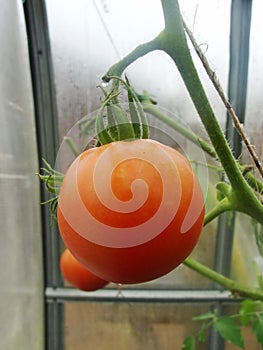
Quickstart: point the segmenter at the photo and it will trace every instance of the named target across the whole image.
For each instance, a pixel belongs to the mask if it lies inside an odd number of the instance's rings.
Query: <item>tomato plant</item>
[[[205,56],[181,17],[178,0],[162,0],[162,5],[165,24],[164,30],[152,40],[140,45],[109,69],[102,79],[106,86],[113,79],[113,88],[109,94],[102,88],[105,98],[96,119],[97,147],[81,154],[73,163],[66,173],[59,196],[59,204],[57,208],[57,196],[64,175],[52,170],[40,177],[46,182],[48,190],[56,196],[47,202],[51,205],[52,213],[56,213],[62,238],[83,265],[101,278],[118,283],[135,283],[147,281],[164,275],[181,263],[222,286],[236,296],[252,298],[242,302],[239,314],[231,316],[222,316],[214,312],[201,315],[195,319],[205,321],[196,337],[189,336],[184,340],[183,349],[195,349],[195,341],[204,341],[205,337],[204,331],[211,326],[225,339],[241,348],[245,348],[240,328],[250,323],[259,343],[262,344],[262,304],[257,300],[263,300],[261,272],[257,273],[259,288],[243,285],[190,258],[186,258],[191,252],[197,241],[202,227],[227,211],[245,213],[256,221],[256,225],[263,225],[262,182],[250,172],[253,167],[241,164],[234,156],[209,102],[191,57],[184,31],[186,31],[195,49],[247,148],[255,166],[263,177],[262,164],[254,149],[247,138],[230,102],[224,94],[215,73],[209,66]],[[127,78],[123,82],[120,77],[128,66],[139,58],[155,50],[162,50],[174,61],[209,137],[211,144],[207,143],[198,136],[184,129],[180,123],[177,127],[174,120],[154,108],[149,96],[134,93]],[[187,138],[196,143],[220,164],[220,173],[224,172],[229,181],[217,183],[218,203],[207,213],[204,221],[204,201],[200,187],[186,159],[176,151],[151,140],[147,140],[147,123],[144,117],[145,111],[155,116],[183,134]],[[121,81],[128,93],[129,115],[127,119],[127,108],[121,110],[118,105],[119,92],[117,88]],[[262,253],[262,236],[257,230],[256,243]],[[137,141],[118,142],[125,139]]]
[[[69,249],[65,249],[61,256],[60,261],[60,266],[61,272],[66,281],[75,287],[81,290],[88,291],[94,291],[102,288],[106,286],[109,282],[102,279],[98,277],[92,273],[81,264],[79,262],[72,254]]]
[[[141,139],[130,141],[119,141],[93,148],[82,153],[71,165],[66,173],[60,190],[57,214],[60,233],[65,244],[85,267],[101,278],[112,282],[125,284],[138,283],[151,280],[168,273],[181,263],[190,254],[197,242],[203,225],[204,213],[204,200],[200,185],[187,159],[180,153],[174,149],[149,139]]]

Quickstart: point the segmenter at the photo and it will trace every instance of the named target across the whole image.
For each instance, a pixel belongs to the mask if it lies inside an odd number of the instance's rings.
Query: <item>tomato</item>
[[[68,249],[65,249],[61,256],[60,261],[60,266],[61,272],[66,281],[70,283],[73,286],[81,290],[88,291],[94,291],[102,288],[108,284],[109,282],[102,279],[93,274],[82,265],[78,261],[71,253]]]
[[[145,139],[130,141],[118,141],[85,151],[78,157],[74,161],[66,172],[59,195],[57,216],[61,236],[66,245],[84,266],[101,278],[116,283],[128,284],[145,282],[163,276],[179,265],[191,253],[197,242],[203,225],[204,215],[204,199],[200,185],[187,159],[179,152],[154,140]]]

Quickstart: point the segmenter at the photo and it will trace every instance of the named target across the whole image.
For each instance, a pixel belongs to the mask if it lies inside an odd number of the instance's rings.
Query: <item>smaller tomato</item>
[[[61,272],[66,281],[75,287],[81,290],[86,291],[94,291],[102,288],[106,286],[109,282],[102,279],[98,277],[84,267],[72,254],[69,249],[65,249],[61,256],[60,261],[60,266]]]

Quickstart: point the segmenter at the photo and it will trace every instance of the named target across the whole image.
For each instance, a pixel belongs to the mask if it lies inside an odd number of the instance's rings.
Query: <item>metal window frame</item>
[[[46,350],[63,350],[64,344],[63,306],[65,302],[75,301],[84,302],[94,301],[99,302],[106,302],[110,301],[119,302],[142,302],[195,303],[204,302],[217,307],[223,311],[223,305],[241,300],[231,296],[229,292],[221,289],[217,286],[212,290],[143,290],[129,289],[124,291],[123,297],[117,297],[116,290],[106,289],[88,294],[71,288],[64,288],[59,269],[59,258],[61,243],[58,232],[55,227],[51,233],[50,213],[46,207],[42,207],[42,215],[45,276],[45,316]],[[54,164],[58,147],[56,96],[48,27],[48,23],[45,0],[25,0],[24,5],[25,21],[26,21],[34,98],[40,165],[44,157],[50,164]],[[230,52],[228,92],[229,98],[241,121],[244,122],[245,116],[249,54],[249,41],[251,17],[252,0],[232,0],[231,9]],[[235,219],[233,219],[231,227],[227,223],[224,215],[220,217],[217,232],[217,245],[214,269],[229,276]],[[241,141],[235,130],[229,117],[227,115],[226,128],[226,135],[237,157],[241,154]],[[217,333],[211,332],[209,342],[209,350],[224,350],[224,342]],[[41,193],[43,202],[49,198],[46,191],[42,186]]]
[[[37,136],[39,157],[39,165],[43,166],[43,158],[54,166],[58,147],[57,116],[55,88],[48,28],[48,23],[45,4],[45,0],[26,0],[24,3],[24,12],[27,31],[32,83],[33,89]],[[42,224],[45,287],[58,287],[63,285],[59,268],[59,248],[61,244],[56,226],[52,224],[49,210],[47,206],[41,206]],[[55,298],[51,304],[45,298],[45,349],[50,350],[61,350],[64,348],[63,317],[63,303],[57,303]],[[41,201],[43,202],[51,198],[41,183]]]

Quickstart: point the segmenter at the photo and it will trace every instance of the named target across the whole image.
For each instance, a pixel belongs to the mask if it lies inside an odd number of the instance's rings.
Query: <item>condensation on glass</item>
[[[0,135],[0,220],[1,224],[0,233],[0,243],[1,247],[0,260],[0,348],[6,350],[20,349],[25,350],[31,349],[38,350],[44,349],[44,342],[43,283],[40,212],[39,184],[35,174],[38,168],[35,124],[27,42],[22,1],[5,1],[1,4],[0,13],[0,40],[1,44],[0,59],[1,70],[0,89],[0,118],[1,122]]]
[[[163,22],[160,1],[127,1],[101,0],[68,2],[47,0],[48,19],[50,28],[50,36],[56,86],[60,143],[83,116],[94,114],[100,105],[103,96],[97,87],[101,82],[101,78],[110,66],[139,44],[153,38],[163,28]],[[195,330],[195,325],[187,323],[191,316],[206,311],[208,306],[196,306],[192,309],[185,305],[176,306],[172,305],[118,305],[112,304],[108,305],[65,303],[65,342],[67,350],[76,349],[79,343],[79,349],[108,348],[110,339],[116,339],[121,348],[122,341],[129,339],[129,347],[133,349],[145,348],[145,337],[154,337],[155,344],[147,345],[149,349],[168,349],[177,348],[173,342],[179,328],[180,343],[184,336]],[[138,92],[145,90],[157,100],[159,105],[184,122],[192,130],[204,134],[201,124],[175,66],[169,57],[161,51],[150,53],[130,66],[126,72]],[[201,1],[180,1],[183,16],[218,77],[224,90],[227,91],[229,61],[230,1]],[[257,75],[262,69],[262,47],[257,39],[257,29],[260,22],[259,0],[254,0],[253,5],[250,70],[247,112],[247,119],[251,138],[261,152],[260,132],[262,131],[262,122],[258,117],[262,102],[260,94],[254,102],[254,90],[261,92],[262,79]],[[259,259],[256,248],[247,237],[248,229],[253,236],[253,229],[250,222],[242,216],[238,216],[236,227],[232,264],[232,274],[236,279],[254,283],[251,271],[252,262],[248,264],[242,256],[251,256],[251,252]],[[160,279],[140,285],[123,287],[123,288],[178,289],[209,289],[213,287],[212,283],[181,265],[174,271]],[[214,267],[216,221],[205,228],[193,255],[198,261]],[[226,113],[225,109],[194,52],[191,48],[198,71],[221,126],[225,127]],[[213,171],[209,171],[209,189],[220,179]],[[212,207],[216,200],[216,192],[207,197],[207,208]],[[153,127],[158,130],[159,124],[153,121]],[[226,345],[228,350],[232,349],[232,345]],[[157,133],[156,137],[164,137]],[[169,138],[164,141],[170,143]],[[187,143],[183,146],[188,149]]]
[[[72,135],[77,122],[87,115],[94,115],[98,108],[103,97],[98,86],[102,83],[101,78],[112,64],[128,53],[139,44],[149,40],[158,34],[163,29],[163,20],[160,0],[150,2],[151,10],[139,1],[128,2],[108,1],[87,1],[81,0],[75,3],[59,1],[47,1],[48,18],[57,97],[59,132],[60,143],[64,145],[63,140],[65,136]],[[131,65],[126,72],[138,92],[145,90],[151,95],[158,100],[158,105],[171,113],[175,118],[180,120],[191,130],[198,130],[203,134],[201,124],[175,66],[169,57],[161,51],[156,51],[148,54]],[[182,11],[190,29],[194,31],[197,38],[217,72],[224,88],[226,87],[228,70],[228,44],[230,12],[230,1],[224,2],[217,1],[209,6],[209,12],[213,20],[209,17],[210,33],[206,31],[204,21],[207,17],[207,7],[203,1],[197,6],[196,2],[192,2],[188,6],[182,1]],[[167,288],[208,288],[211,283],[183,267],[181,267],[163,278],[147,284],[149,288],[162,287]],[[215,239],[215,223],[204,229],[198,248],[192,253],[203,263],[213,266],[213,262]],[[195,54],[194,59],[220,121],[225,120],[225,111]],[[150,118],[152,137],[160,140],[172,146],[176,146],[176,140],[182,140],[180,135],[176,134],[169,138],[171,130]],[[185,151],[189,153],[193,160],[195,152],[192,143],[185,141],[180,141]],[[207,202],[208,207],[213,204],[214,198],[210,198]],[[212,172],[210,182],[217,180]],[[216,30],[221,22],[221,31]],[[199,167],[198,171],[202,174],[203,168]],[[222,51],[227,54],[219,55]]]

